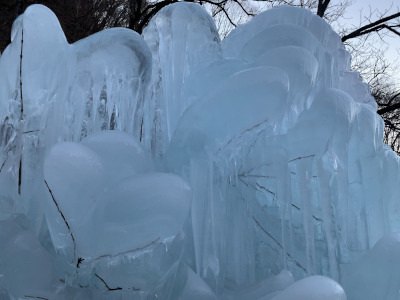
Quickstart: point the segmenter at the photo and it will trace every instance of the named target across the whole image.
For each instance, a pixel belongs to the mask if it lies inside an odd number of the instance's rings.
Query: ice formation
[[[212,19],[201,6],[191,3],[178,3],[164,8],[152,19],[141,36],[127,29],[109,29],[69,45],[55,15],[44,6],[32,5],[14,23],[11,43],[0,57],[0,299],[180,299],[347,299],[398,299],[400,252],[400,208],[399,159],[382,141],[383,121],[376,113],[376,105],[366,85],[357,73],[350,71],[350,57],[337,34],[321,18],[303,9],[283,6],[263,12],[244,25],[239,26],[221,42]]]

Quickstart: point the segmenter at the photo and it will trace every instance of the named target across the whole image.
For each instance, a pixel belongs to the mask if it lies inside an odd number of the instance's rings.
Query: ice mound
[[[398,266],[400,262],[399,248],[400,246],[400,233],[391,233],[379,240],[373,248],[354,263],[348,267],[349,269],[347,275],[346,286],[349,299],[397,299],[400,287],[400,274]]]
[[[346,295],[344,291],[340,285],[331,279],[323,276],[311,276],[298,281],[293,284],[280,293],[276,296],[271,299],[274,300],[286,300],[290,299],[309,300],[317,300],[321,299],[332,300],[347,300]]]
[[[376,113],[376,105],[366,85],[357,73],[350,71],[350,57],[337,34],[319,17],[303,9],[284,6],[263,12],[244,25],[239,26],[221,42],[212,19],[201,6],[191,3],[178,3],[164,8],[150,21],[142,36],[123,28],[106,30],[69,45],[56,18],[45,6],[32,5],[14,23],[11,43],[0,57],[0,298],[93,299],[339,299],[393,299],[397,299],[398,283],[397,260],[400,204],[399,159],[383,142],[383,121]]]

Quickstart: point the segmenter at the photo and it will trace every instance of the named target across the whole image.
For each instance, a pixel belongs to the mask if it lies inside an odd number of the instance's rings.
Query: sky
[[[396,13],[400,10],[400,0],[357,0],[355,3],[346,9],[345,15],[346,21],[345,19],[346,24],[353,25],[359,27],[360,21],[364,20],[364,24],[363,22],[362,25],[368,24],[364,18],[370,15],[370,11],[375,12],[372,17],[372,21],[375,21],[379,19],[378,16],[379,12],[383,12],[391,7],[386,16]],[[390,34],[386,40],[388,44],[388,50],[386,56],[389,61],[394,62],[398,60],[400,64],[400,37],[394,34]],[[396,82],[400,85],[400,72],[397,72],[397,74],[394,74]],[[336,2],[339,0],[331,0],[331,4]]]

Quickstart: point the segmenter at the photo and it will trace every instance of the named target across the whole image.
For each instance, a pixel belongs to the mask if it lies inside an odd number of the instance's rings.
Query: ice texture
[[[286,300],[290,299],[309,300],[317,300],[321,299],[332,300],[346,300],[347,298],[345,293],[342,287],[332,279],[322,276],[311,276],[298,281],[293,284],[271,299],[274,300]]]
[[[368,300],[377,299],[398,299],[400,274],[398,267],[400,260],[399,252],[400,242],[400,237],[399,233],[391,233],[380,239],[373,248],[352,265],[348,266],[349,269],[347,275],[346,288],[349,299],[364,299]]]
[[[146,138],[151,147],[152,156],[162,156],[166,149],[182,113],[193,102],[193,98],[183,97],[183,88],[188,79],[189,74],[199,65],[213,61],[221,56],[220,38],[213,20],[209,14],[200,6],[189,3],[181,3],[176,6],[167,6],[153,17],[143,32],[143,37],[150,49],[153,58],[152,71],[152,76],[148,98],[147,115],[147,127]]]
[[[0,298],[91,299],[347,299],[397,299],[400,288],[398,266],[400,219],[400,178],[398,156],[382,142],[384,125],[367,84],[363,83],[359,74],[350,70],[351,58],[338,36],[323,19],[306,10],[287,6],[277,7],[259,14],[248,23],[237,27],[221,42],[212,18],[201,6],[191,3],[176,3],[160,10],[140,35],[128,29],[117,28],[105,30],[73,44],[68,43],[55,15],[43,5],[32,5],[14,22],[10,44],[0,56]]]

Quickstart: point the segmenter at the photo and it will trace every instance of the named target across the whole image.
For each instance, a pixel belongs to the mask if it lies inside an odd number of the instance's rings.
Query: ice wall
[[[109,29],[69,45],[54,14],[43,6],[33,5],[15,21],[12,32],[12,42],[0,57],[0,294],[4,299],[21,297],[107,299],[293,299],[347,299],[390,299],[397,299],[398,281],[389,280],[400,276],[392,264],[397,262],[398,234],[384,235],[400,230],[399,179],[399,159],[383,142],[383,121],[376,113],[376,103],[358,74],[350,71],[350,57],[337,34],[322,19],[303,9],[282,6],[259,14],[247,24],[239,26],[221,42],[212,19],[200,6],[190,3],[178,3],[164,8],[152,19],[141,36],[127,29]]]

